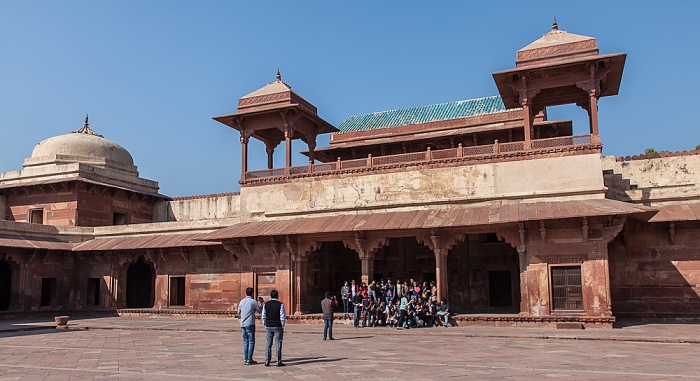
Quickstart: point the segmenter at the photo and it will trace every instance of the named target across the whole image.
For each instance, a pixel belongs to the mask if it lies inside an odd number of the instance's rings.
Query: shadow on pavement
[[[319,357],[293,358],[283,360],[290,365],[299,365],[315,363],[335,362],[345,360],[348,358],[328,358],[321,356]]]

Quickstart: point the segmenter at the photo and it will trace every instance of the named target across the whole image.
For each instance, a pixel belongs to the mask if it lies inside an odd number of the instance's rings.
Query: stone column
[[[519,315],[524,316],[529,315],[530,308],[529,303],[530,296],[529,295],[528,271],[527,269],[528,265],[528,261],[527,254],[523,246],[521,250],[520,246],[518,249],[519,259],[519,266],[520,274],[519,272],[520,286],[520,298]]]
[[[309,146],[309,160],[310,164],[313,164],[315,159],[316,138],[318,136],[314,135],[309,139],[308,148]]]
[[[524,126],[524,138],[525,142],[524,145],[524,149],[528,149],[532,148],[531,141],[532,120],[530,106],[527,99],[522,103],[523,114]]]
[[[240,140],[242,147],[242,178],[246,179],[244,178],[247,172],[248,166],[248,144],[250,136],[248,132],[244,130],[241,130],[241,135]]]
[[[436,265],[436,276],[438,292],[437,296],[439,300],[443,298],[447,298],[449,294],[448,289],[447,257],[447,251],[442,249],[436,249],[434,253],[435,253]]]
[[[360,257],[362,265],[362,272],[361,279],[367,286],[374,278],[374,264],[375,256],[374,251],[370,253],[364,253],[360,254]]]
[[[293,315],[303,315],[303,307],[305,300],[304,294],[305,294],[306,269],[308,261],[307,257],[297,254],[293,254],[292,257],[293,266],[294,294],[294,304]]]
[[[274,161],[273,163],[274,155],[274,151],[275,147],[271,144],[266,142],[265,145],[266,145],[267,159],[267,168],[269,169],[273,169]]]
[[[599,136],[598,117],[598,113],[597,98],[595,90],[594,90],[589,93],[590,109],[590,131],[593,136]]]
[[[291,166],[292,166],[292,146],[293,128],[291,124],[287,124],[284,132],[286,147],[286,167],[288,171]]]

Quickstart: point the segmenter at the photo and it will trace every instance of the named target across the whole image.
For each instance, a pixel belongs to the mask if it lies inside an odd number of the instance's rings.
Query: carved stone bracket
[[[501,239],[508,243],[514,248],[521,254],[525,253],[526,248],[525,235],[525,227],[523,222],[520,222],[516,225],[505,225],[497,229],[497,236]]]
[[[187,248],[185,247],[181,247],[179,251],[181,256],[186,263],[189,263],[189,253]]]
[[[356,232],[354,237],[351,239],[343,239],[343,243],[345,247],[353,250],[358,253],[358,254],[361,259],[369,255],[373,255],[379,249],[389,244],[389,239],[385,237],[366,238],[366,234],[363,232]]]
[[[669,231],[669,237],[671,245],[674,245],[675,243],[675,235],[676,231],[675,226],[675,222],[671,221],[669,224],[668,233]]]
[[[209,262],[213,262],[214,253],[212,249],[208,246],[203,246],[203,250],[206,257],[208,258]]]
[[[280,254],[280,242],[273,236],[270,237],[270,241],[271,251],[276,255],[274,256],[279,256]]]
[[[154,259],[154,257],[156,254],[153,249],[146,249],[145,258],[148,262],[150,262],[154,264],[154,268],[156,266],[156,262]]]
[[[426,246],[434,252],[437,250],[444,251],[445,254],[460,242],[464,241],[466,234],[441,234],[436,229],[432,229],[429,235],[416,236],[418,243]]]
[[[543,244],[546,240],[546,233],[545,222],[546,221],[542,220],[540,222],[540,229],[541,241]]]
[[[620,216],[608,220],[609,226],[603,227],[602,241],[607,244],[611,241],[622,231],[622,235],[623,239],[627,244],[627,238],[624,230],[623,229],[625,225],[626,220],[626,216]]]
[[[232,243],[223,243],[223,247],[230,255],[234,261],[238,261],[244,250],[241,245]]]
[[[588,227],[588,219],[587,217],[583,217],[582,220],[582,238],[584,242],[588,241],[589,230]]]

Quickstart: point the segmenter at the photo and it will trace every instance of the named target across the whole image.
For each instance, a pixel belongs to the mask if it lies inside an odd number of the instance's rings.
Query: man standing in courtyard
[[[273,340],[275,341],[277,366],[283,366],[287,365],[282,362],[282,345],[286,313],[283,304],[278,301],[278,291],[273,289],[270,293],[271,300],[264,304],[262,312],[262,320],[263,324],[266,328],[266,351],[265,366],[269,366],[271,359],[271,349]]]
[[[253,365],[258,363],[252,359],[255,345],[255,312],[261,313],[262,309],[262,298],[255,301],[252,297],[254,289],[249,286],[246,290],[246,297],[238,303],[238,311],[243,340],[244,350],[244,365]]]
[[[326,292],[325,297],[322,301],[321,305],[323,316],[324,325],[323,340],[327,340],[327,336],[330,340],[334,340],[332,332],[332,329],[334,314],[333,308],[338,305],[336,298],[331,292]]]

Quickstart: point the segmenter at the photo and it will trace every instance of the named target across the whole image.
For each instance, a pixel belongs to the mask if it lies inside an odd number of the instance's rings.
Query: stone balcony
[[[370,155],[366,158],[347,160],[339,160],[332,162],[261,170],[249,171],[243,174],[239,182],[242,186],[283,182],[298,178],[335,175],[345,173],[352,173],[385,170],[410,166],[437,165],[446,163],[465,164],[472,164],[476,162],[485,162],[519,160],[527,158],[533,158],[554,153],[599,152],[602,147],[597,136],[588,134],[584,135],[567,136],[532,140],[530,146],[526,148],[526,141],[521,141],[501,143],[496,140],[493,144],[463,147],[461,144],[455,148],[433,150],[429,148],[425,151],[393,155],[375,156]]]

